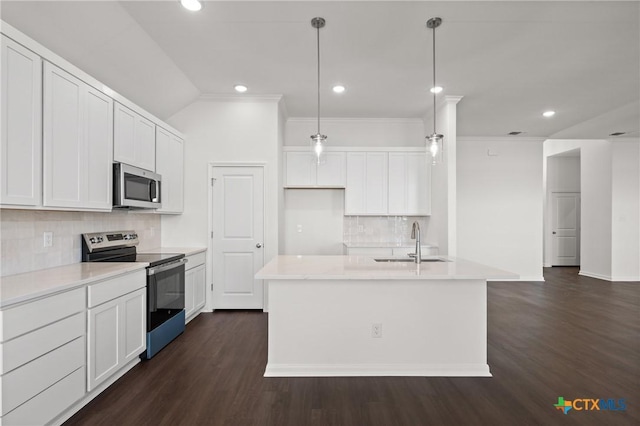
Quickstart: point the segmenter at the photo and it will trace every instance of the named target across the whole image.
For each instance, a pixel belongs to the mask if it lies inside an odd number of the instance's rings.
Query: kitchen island
[[[358,256],[277,256],[255,275],[268,285],[269,303],[268,358],[265,377],[372,376],[491,376],[487,360],[487,279],[514,279],[518,275],[468,261],[440,256],[426,259],[420,264],[399,261],[379,262],[370,257]]]

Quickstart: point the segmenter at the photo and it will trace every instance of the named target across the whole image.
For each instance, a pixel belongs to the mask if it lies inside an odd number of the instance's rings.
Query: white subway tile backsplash
[[[81,262],[81,234],[91,232],[129,230],[136,230],[140,237],[139,251],[160,246],[160,216],[155,214],[142,214],[134,212],[116,211],[108,213],[18,210],[0,209],[0,276],[10,275]],[[43,242],[43,235],[45,231],[53,232],[53,246],[45,248]]]
[[[429,217],[394,216],[344,216],[343,239],[345,243],[391,243],[402,244],[410,242],[411,228],[414,221],[418,221],[423,232],[427,229]]]

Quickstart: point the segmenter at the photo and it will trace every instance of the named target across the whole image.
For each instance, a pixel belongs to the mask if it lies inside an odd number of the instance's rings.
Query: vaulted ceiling
[[[200,13],[187,12],[177,0],[159,1],[1,2],[0,11],[2,19],[159,117],[166,119],[202,94],[235,94],[232,86],[241,82],[250,88],[244,96],[283,94],[290,117],[313,117],[316,113],[316,34],[309,21],[317,15],[326,18],[327,26],[321,30],[322,110],[323,117],[422,118],[431,111],[431,32],[424,23],[436,15],[444,20],[437,32],[437,58],[438,82],[445,90],[441,95],[463,95],[458,107],[458,135],[500,136],[512,131],[523,131],[525,136],[541,136],[602,138],[617,130],[638,135],[640,118],[640,2],[482,1],[351,1],[207,1]],[[336,82],[346,86],[346,92],[337,96],[330,89]],[[557,113],[549,120],[540,115],[549,108]]]

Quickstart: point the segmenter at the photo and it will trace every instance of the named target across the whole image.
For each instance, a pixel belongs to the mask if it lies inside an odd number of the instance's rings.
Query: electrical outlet
[[[382,336],[382,324],[378,323],[374,323],[376,324],[372,324],[372,338],[381,338]]]
[[[47,231],[46,230],[43,234],[43,245],[45,248],[54,246],[53,245],[53,232]]]
[[[364,227],[363,225],[359,225],[358,228],[358,232],[360,233],[364,232]]]
[[[298,233],[302,233],[303,232],[303,228],[301,224],[298,224],[297,227],[297,231]]]

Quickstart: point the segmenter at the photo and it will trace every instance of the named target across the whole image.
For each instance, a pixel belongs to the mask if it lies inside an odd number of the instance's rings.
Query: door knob
[[[261,248],[262,247],[262,243],[257,243],[256,246],[257,248]]]
[[[556,231],[554,231],[551,233],[555,235],[556,233]]]

